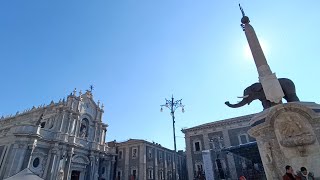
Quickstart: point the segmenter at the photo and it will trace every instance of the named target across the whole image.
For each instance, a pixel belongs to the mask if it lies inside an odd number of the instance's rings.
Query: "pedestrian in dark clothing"
[[[295,175],[294,176],[294,172],[291,166],[288,165],[285,167],[286,171],[285,175],[283,176],[283,180],[296,180],[297,179]]]
[[[300,169],[301,170],[297,172],[297,176],[298,176],[300,180],[314,180],[314,174],[310,172],[309,173],[305,167],[301,167]]]

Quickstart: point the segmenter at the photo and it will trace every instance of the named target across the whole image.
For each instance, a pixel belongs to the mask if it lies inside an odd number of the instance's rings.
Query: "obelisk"
[[[239,3],[239,6],[243,16],[241,20],[241,25],[246,36],[254,61],[256,65],[259,76],[259,80],[262,85],[267,100],[268,100],[276,104],[281,103],[281,101],[284,96],[284,94],[279,82],[275,74],[271,70],[268,64],[255,32],[252,26],[249,24],[250,22],[249,18],[246,16],[242,8]]]

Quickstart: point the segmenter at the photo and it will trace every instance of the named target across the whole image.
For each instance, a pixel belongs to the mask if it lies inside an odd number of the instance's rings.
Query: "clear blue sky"
[[[235,102],[245,87],[257,81],[258,77],[252,58],[244,55],[247,44],[245,36],[240,27],[241,14],[238,5],[239,1],[185,0],[110,0],[106,1],[58,0],[53,1],[39,0],[28,1],[22,0],[1,0],[0,5],[0,53],[1,69],[0,73],[1,91],[0,114],[6,115],[18,111],[65,97],[75,88],[85,90],[92,84],[95,86],[94,95],[95,100],[100,99],[105,105],[104,123],[109,124],[107,139],[121,141],[131,138],[144,139],[157,142],[169,148],[173,148],[172,123],[168,109],[160,113],[160,105],[165,103],[165,98],[170,98],[172,94],[178,99],[182,98],[186,111],[183,115],[179,109],[176,113],[177,143],[178,149],[184,149],[185,145],[181,128],[193,126],[222,119],[259,112],[263,109],[258,101],[239,109],[231,109],[224,105],[225,101]],[[266,50],[266,56],[271,68],[278,76],[291,78],[296,84],[298,96],[301,100],[319,102],[320,85],[319,81],[320,23],[320,1],[249,1],[241,0],[242,5]]]

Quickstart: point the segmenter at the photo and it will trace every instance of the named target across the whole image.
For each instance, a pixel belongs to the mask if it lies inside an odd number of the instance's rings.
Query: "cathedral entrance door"
[[[71,180],[80,180],[80,171],[72,171],[71,176]]]

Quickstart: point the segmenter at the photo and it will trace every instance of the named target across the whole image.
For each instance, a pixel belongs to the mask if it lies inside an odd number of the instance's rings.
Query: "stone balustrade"
[[[40,135],[40,127],[36,125],[17,125],[14,127],[13,134],[16,135]]]

